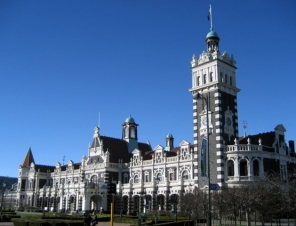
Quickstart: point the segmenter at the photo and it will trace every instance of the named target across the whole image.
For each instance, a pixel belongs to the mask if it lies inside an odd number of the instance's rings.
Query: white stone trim
[[[222,118],[222,115],[220,114],[216,114],[215,117],[217,119]]]
[[[217,159],[217,163],[224,163],[224,160],[222,159]]]
[[[223,155],[223,152],[221,151],[217,151],[216,155],[219,156]]]
[[[218,126],[222,125],[222,122],[220,121],[216,121],[215,125]]]

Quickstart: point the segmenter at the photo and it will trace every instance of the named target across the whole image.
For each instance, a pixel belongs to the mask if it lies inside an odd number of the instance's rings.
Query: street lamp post
[[[211,226],[211,199],[210,184],[211,186],[210,179],[210,157],[209,140],[209,96],[205,96],[199,93],[198,93],[193,97],[196,101],[197,100],[203,99],[206,103],[206,114],[207,124],[207,154],[208,152],[207,158],[208,176],[207,174],[208,180],[208,213],[207,226]]]
[[[10,195],[10,208],[9,208],[11,211],[12,207],[12,198],[11,189],[9,193]]]
[[[155,220],[155,224],[159,223],[158,222],[158,214],[157,216],[158,212],[158,201],[157,196],[158,188],[158,184],[160,180],[158,177],[156,178],[155,179],[155,185],[156,183],[155,191],[156,205],[156,209]]]
[[[6,185],[6,183],[4,180],[2,184],[3,188],[2,195],[1,208],[1,219],[2,217],[3,203],[4,199],[4,193]]]
[[[140,195],[142,207],[141,205],[142,208],[140,208],[139,215],[139,225],[141,224],[141,220],[142,221],[140,212],[143,211],[144,213],[144,217],[146,222],[146,190],[144,187],[144,190],[140,192],[137,193]],[[144,197],[145,199],[145,204],[144,201]]]
[[[178,202],[177,197],[176,195],[172,195],[171,198],[170,203],[174,204],[173,205],[174,220],[175,223],[177,220],[177,206]]]

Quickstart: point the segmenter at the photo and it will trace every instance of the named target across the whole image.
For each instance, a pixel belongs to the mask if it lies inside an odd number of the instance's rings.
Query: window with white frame
[[[189,175],[187,170],[185,170],[184,172],[183,170],[182,177],[184,179],[189,179]]]
[[[134,183],[139,183],[139,177],[140,176],[136,175],[134,177]]]
[[[203,84],[206,84],[207,82],[207,75],[205,73],[203,76]]]
[[[175,180],[174,172],[170,172],[169,175],[170,181]]]
[[[159,172],[156,177],[157,180],[162,181],[162,176]]]

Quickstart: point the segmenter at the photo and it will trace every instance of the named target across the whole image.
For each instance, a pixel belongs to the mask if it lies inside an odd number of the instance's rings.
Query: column
[[[252,181],[253,181],[254,177],[253,166],[253,162],[250,156],[248,163],[248,172],[249,180]]]
[[[169,211],[170,210],[169,205],[170,204],[169,201],[169,190],[167,191],[165,191],[164,202],[164,210]]]
[[[129,192],[128,197],[128,208],[127,213],[129,216],[132,212],[132,192]]]
[[[177,200],[177,204],[176,207],[177,205],[177,210],[174,211],[181,211],[181,207],[183,203],[183,191],[181,190],[179,190],[178,194],[179,192],[178,202]]]
[[[259,163],[260,165],[260,175],[259,173],[260,177],[262,177],[264,176],[264,165],[263,167],[264,158],[262,157]]]
[[[237,180],[239,179],[239,165],[238,158],[236,158],[234,164],[234,179]]]

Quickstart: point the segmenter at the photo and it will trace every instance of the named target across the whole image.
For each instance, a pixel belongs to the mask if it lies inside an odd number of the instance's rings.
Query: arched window
[[[227,165],[228,176],[234,176],[234,165],[233,161],[229,161],[228,160]]]
[[[184,179],[189,179],[189,175],[187,170],[185,170],[184,172],[183,170],[182,177]]]
[[[157,180],[161,181],[162,180],[162,176],[159,172],[156,177]]]
[[[254,176],[259,176],[260,175],[259,172],[260,174],[259,167],[259,161],[258,160],[254,160],[253,163],[253,170]]]
[[[213,82],[213,73],[211,71],[210,76],[210,82]]]
[[[135,177],[134,175],[134,183],[139,183],[139,178],[137,174]]]
[[[91,182],[96,184],[97,182],[97,175],[93,175],[91,178]]]
[[[200,86],[200,76],[198,76],[197,79],[197,86]]]
[[[207,77],[205,73],[203,76],[203,84],[206,84],[207,82]]]

